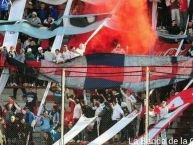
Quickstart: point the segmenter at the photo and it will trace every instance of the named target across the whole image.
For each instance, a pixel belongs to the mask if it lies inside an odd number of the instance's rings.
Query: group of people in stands
[[[68,96],[69,100],[69,105],[72,116],[65,116],[65,124],[68,131],[72,127],[71,124],[75,124],[83,114],[85,116],[90,118],[91,117],[98,116],[94,123],[90,124],[87,128],[72,140],[78,142],[82,140],[91,141],[102,134],[119,121],[124,117],[136,110],[142,114],[134,120],[129,124],[118,134],[112,139],[108,142],[126,142],[131,141],[143,133],[144,125],[144,99],[142,94],[132,92],[131,90],[126,90],[119,88],[121,89],[110,89],[98,90],[88,91],[84,92],[77,96],[72,95]],[[150,127],[155,124],[161,119],[165,118],[169,112],[169,111],[164,100],[162,104],[155,106],[151,105],[149,113],[149,118],[150,120],[149,125]],[[166,138],[165,130],[163,131],[161,137]],[[67,125],[70,124],[70,127]]]
[[[135,110],[143,112],[144,102],[144,98],[142,94],[132,92],[132,90],[125,90],[121,88],[116,89],[109,89],[88,91],[80,91],[72,90],[76,93],[67,93],[69,105],[65,110],[65,116],[64,120],[65,128],[64,127],[65,133],[71,129],[73,125],[77,123],[80,117],[83,115],[89,118],[91,117],[98,116],[95,122],[91,124],[82,132],[71,141],[78,141],[76,142],[85,141],[91,141],[103,133],[123,118]],[[37,107],[39,107],[37,104],[37,95],[34,88],[29,88],[25,93],[23,97],[26,103],[24,107],[20,107],[17,103],[16,98],[10,98],[6,105],[1,104],[0,110],[2,111],[0,115],[2,124],[0,130],[0,137],[2,133],[2,142],[5,142],[9,145],[15,145],[19,138],[20,144],[26,144],[26,142],[33,143],[33,135],[34,131],[40,131],[43,135],[42,142],[46,143],[46,145],[50,145],[54,142],[60,139],[61,128],[60,124],[61,114],[61,104],[55,104],[50,111],[46,105],[44,105],[41,115],[37,117]],[[109,142],[127,142],[132,140],[142,133],[143,133],[144,123],[144,115],[142,112],[141,116],[137,118],[128,125],[117,135]],[[149,110],[149,115],[150,119],[149,126],[151,126],[156,123],[167,115],[168,109],[164,101],[161,106],[151,106]],[[9,133],[11,129],[13,131]]]
[[[168,29],[171,34],[178,34],[181,32],[179,31],[184,31],[186,28],[187,21],[188,19],[188,14],[190,23],[192,21],[193,7],[193,1],[191,0],[158,0],[157,11],[158,9],[158,21],[157,25],[159,29]]]
[[[51,145],[61,137],[61,133],[60,118],[59,109],[57,105],[54,105],[52,109],[48,111],[46,107],[44,107],[40,116],[36,116],[35,112],[36,108],[36,104],[33,103],[37,103],[37,94],[31,92],[31,96],[30,94],[26,94],[25,98],[26,102],[25,106],[21,108],[17,103],[17,102],[14,98],[10,98],[6,104],[5,105],[1,104],[0,107],[0,144],[3,145],[33,145],[37,144],[33,141],[34,131],[42,132],[39,135],[39,137],[42,137],[41,140],[38,140],[41,144],[46,145]]]
[[[77,48],[73,47],[69,49],[67,45],[64,45],[63,50],[62,48],[63,52],[58,49],[55,50],[55,53],[50,52],[52,51],[43,50],[43,48],[37,45],[34,45],[34,40],[32,40],[30,42],[29,46],[27,43],[29,42],[25,42],[23,43],[27,46],[25,48],[21,48],[18,52],[14,47],[10,47],[10,49],[7,53],[7,48],[5,47],[0,47],[0,52],[3,52],[5,56],[10,57],[8,58],[13,58],[18,61],[22,63],[24,63],[29,60],[37,61],[45,60],[49,62],[56,63],[63,63],[74,58],[79,56],[83,56],[83,55],[85,51],[85,46],[84,44],[80,44],[80,48]],[[25,79],[22,71],[13,69],[11,72],[12,74],[9,80],[8,86],[22,86],[27,83],[31,85],[32,84],[39,86],[42,86],[46,84],[42,81],[38,81],[33,79],[31,79],[28,77]],[[22,89],[23,93],[25,93],[25,90]],[[31,39],[27,40],[25,41],[29,41]],[[19,72],[14,72],[17,71]],[[15,93],[14,96],[16,95]],[[33,48],[32,46],[33,44]]]

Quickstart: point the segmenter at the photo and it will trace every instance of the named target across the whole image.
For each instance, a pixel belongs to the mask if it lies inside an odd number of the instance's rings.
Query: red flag
[[[167,101],[167,105],[170,111],[171,110],[172,110],[178,107],[187,103],[193,103],[193,88],[191,88],[186,90],[185,90],[179,93],[172,97]]]

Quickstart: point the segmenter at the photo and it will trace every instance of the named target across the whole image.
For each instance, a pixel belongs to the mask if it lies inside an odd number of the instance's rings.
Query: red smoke
[[[112,17],[112,19],[116,20],[116,24],[119,28],[119,30],[114,30],[110,28],[104,27],[100,30],[96,36],[91,40],[87,46],[86,54],[87,53],[106,52],[111,52],[114,46],[113,45],[114,40],[118,41],[128,54],[148,54],[150,50],[150,47],[155,43],[156,37],[155,33],[152,31],[151,26],[149,23],[149,19],[147,13],[147,4],[146,0],[120,0],[122,1],[120,6],[116,11],[116,18]],[[91,13],[94,12],[105,12],[111,10],[115,7],[117,1],[115,0],[111,0],[110,2],[107,0],[105,4],[105,6],[98,6],[93,9],[90,5],[86,5],[86,11]],[[77,43],[77,40],[83,42],[88,38],[90,34],[86,34],[79,36],[76,41]]]

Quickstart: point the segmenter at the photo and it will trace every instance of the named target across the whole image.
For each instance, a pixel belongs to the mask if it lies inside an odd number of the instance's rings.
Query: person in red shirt
[[[180,0],[180,26],[183,31],[185,30],[188,17],[188,1],[186,0]]]

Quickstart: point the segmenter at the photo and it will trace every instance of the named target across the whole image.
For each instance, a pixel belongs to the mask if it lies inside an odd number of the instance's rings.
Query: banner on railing
[[[148,142],[151,143],[153,142],[153,144],[158,144],[156,143],[161,141],[157,139],[153,139],[157,136],[166,128],[168,127],[171,122],[177,118],[179,114],[185,110],[190,104],[188,103],[178,108],[174,111],[168,114],[167,116],[168,117],[161,120],[155,125],[154,124],[153,128],[148,131]],[[146,137],[147,136],[143,135],[139,138],[134,140],[134,142],[129,145],[144,145]]]
[[[101,145],[110,139],[114,136],[129,124],[137,117],[138,113],[136,110],[135,111],[128,115],[129,116],[124,117],[118,122],[105,132],[94,140],[87,145]]]

